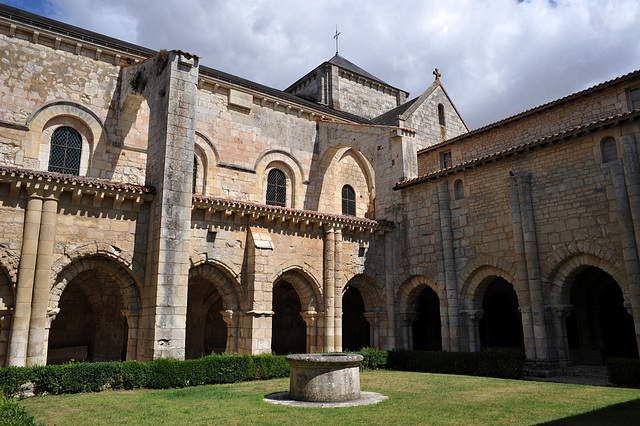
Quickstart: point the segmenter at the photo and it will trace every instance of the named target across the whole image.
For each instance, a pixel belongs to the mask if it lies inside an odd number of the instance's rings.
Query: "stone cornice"
[[[204,210],[205,220],[209,220],[213,214],[220,213],[222,221],[232,220],[237,223],[247,223],[252,224],[261,219],[265,225],[274,224],[287,225],[291,229],[298,227],[300,231],[309,230],[317,231],[326,228],[340,228],[344,233],[365,234],[378,233],[382,234],[393,229],[394,225],[390,222],[347,216],[322,213],[306,210],[294,209],[208,196],[194,195],[192,209],[197,210]]]
[[[19,197],[22,189],[26,190],[30,193],[35,193],[44,195],[51,194],[59,195],[65,192],[71,192],[71,202],[78,205],[83,195],[93,196],[93,207],[100,207],[104,198],[113,198],[113,208],[119,208],[125,200],[133,200],[133,211],[139,211],[141,205],[145,202],[153,199],[154,188],[109,181],[101,179],[22,169],[12,167],[0,166],[0,183],[7,183],[11,185],[11,197]]]

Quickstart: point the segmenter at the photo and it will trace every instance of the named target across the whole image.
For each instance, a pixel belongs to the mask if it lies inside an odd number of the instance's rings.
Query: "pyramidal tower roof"
[[[338,66],[343,69],[352,73],[360,75],[366,78],[380,83],[385,85],[389,85],[387,83],[366,71],[344,58],[338,54],[334,55],[327,63]]]

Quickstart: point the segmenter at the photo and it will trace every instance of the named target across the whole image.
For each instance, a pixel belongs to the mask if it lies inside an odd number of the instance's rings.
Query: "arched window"
[[[438,104],[438,115],[439,123],[441,126],[445,126],[445,110],[443,104]]]
[[[352,187],[348,185],[344,185],[342,189],[342,215],[348,215],[355,216],[356,210],[355,192]]]
[[[601,144],[602,162],[606,163],[617,160],[618,158],[616,143],[615,139],[611,137],[608,137],[603,140]]]
[[[463,181],[459,179],[454,184],[454,196],[456,200],[459,200],[464,198],[464,186]]]
[[[267,181],[266,204],[284,207],[286,206],[286,176],[280,169],[273,169],[269,171]]]
[[[54,132],[51,138],[50,154],[48,170],[52,172],[62,173],[74,175],[79,175],[82,144],[82,139],[79,133],[71,127],[59,127]]]
[[[192,187],[192,193],[195,194],[196,192],[197,171],[197,157],[194,156],[193,165],[193,176]]]

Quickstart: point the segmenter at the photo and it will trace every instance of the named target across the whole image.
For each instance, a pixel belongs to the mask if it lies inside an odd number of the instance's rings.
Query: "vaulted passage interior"
[[[482,306],[484,313],[482,318],[479,323],[481,344],[481,348],[524,348],[522,328],[522,323],[517,296],[512,284],[501,278],[493,278],[487,287],[484,293]]]
[[[225,351],[227,346],[227,326],[221,313],[223,309],[223,300],[214,284],[203,276],[197,276],[189,280],[186,325],[186,340],[185,357],[190,360],[214,353],[221,353]]]
[[[638,357],[638,351],[635,336],[633,318],[625,309],[623,294],[617,282],[607,273],[597,267],[589,267],[577,274],[571,287],[570,302],[573,307],[572,312],[567,318],[567,335],[571,358],[574,363],[586,365],[602,365],[608,357]]]
[[[364,315],[365,311],[365,306],[364,301],[358,289],[354,287],[349,287],[346,291],[343,297],[343,313],[342,318],[343,350],[348,351],[355,351],[365,347],[371,346],[370,341],[370,326]]]
[[[94,362],[102,361],[125,360],[127,355],[128,325],[125,317],[122,313],[124,306],[119,283],[108,272],[97,269],[91,269],[78,274],[67,286],[61,296],[58,307],[60,311],[50,327],[47,364],[62,363],[74,360],[79,361],[85,359]]]
[[[417,317],[413,325],[413,350],[425,350],[440,351],[442,347],[440,311],[440,304],[438,294],[431,288],[427,286],[418,294],[417,307]]]
[[[273,292],[273,311],[274,313],[272,321],[272,343],[271,348],[274,353],[278,355],[283,355],[291,353],[306,353],[306,325],[300,314],[302,312],[300,299],[296,291],[291,284],[284,280],[280,280],[275,284]]]

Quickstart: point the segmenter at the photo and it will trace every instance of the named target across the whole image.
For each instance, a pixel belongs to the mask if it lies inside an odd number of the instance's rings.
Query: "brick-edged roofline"
[[[617,123],[628,121],[632,121],[640,119],[640,108],[632,111],[619,114],[598,120],[564,131],[540,138],[500,151],[481,157],[470,160],[463,163],[400,182],[395,185],[394,190],[402,189],[425,182],[435,180],[442,177],[487,164],[518,154],[522,154],[528,151],[546,146],[553,145],[565,140],[580,136]]]
[[[556,100],[550,102],[533,108],[491,124],[482,127],[467,133],[458,136],[435,145],[433,145],[418,151],[418,155],[425,153],[476,135],[482,133],[489,131],[525,117],[542,112],[546,110],[587,95],[605,89],[611,85],[618,84],[627,80],[635,78],[640,76],[640,70],[636,70],[624,75],[608,81],[599,84]]]

